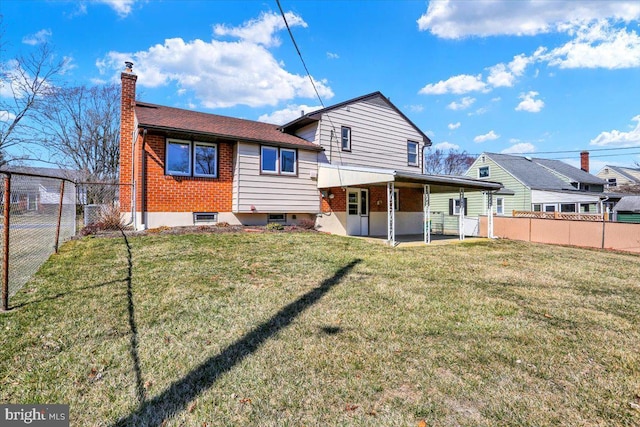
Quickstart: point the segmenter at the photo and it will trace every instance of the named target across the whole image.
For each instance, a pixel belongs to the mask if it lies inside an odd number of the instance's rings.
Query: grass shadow
[[[360,259],[355,259],[337,271],[331,277],[326,279],[318,286],[284,307],[268,320],[262,323],[216,355],[209,358],[182,378],[173,383],[157,396],[143,403],[139,409],[116,422],[111,426],[136,426],[161,425],[166,420],[185,410],[188,405],[202,393],[212,387],[221,375],[229,371],[247,357],[255,352],[269,339],[288,326],[303,312],[316,303],[361,261]],[[132,350],[134,343],[132,339]]]

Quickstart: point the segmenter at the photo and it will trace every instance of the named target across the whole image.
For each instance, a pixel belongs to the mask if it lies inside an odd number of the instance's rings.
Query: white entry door
[[[369,235],[369,195],[367,189],[347,189],[347,234],[355,236],[365,236]]]

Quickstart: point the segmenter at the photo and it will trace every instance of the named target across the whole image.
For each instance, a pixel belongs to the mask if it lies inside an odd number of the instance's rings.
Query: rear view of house
[[[262,225],[272,222],[294,224],[303,219],[314,221],[321,230],[344,235],[386,235],[392,242],[396,234],[424,233],[429,193],[465,188],[469,191],[485,191],[499,189],[501,184],[474,179],[424,175],[422,171],[423,150],[431,144],[428,137],[380,92],[371,93],[303,116],[283,126],[135,101],[137,75],[132,73],[132,64],[127,62],[127,69],[121,74],[122,88],[120,154],[121,212],[137,228],[224,223],[248,225]]]

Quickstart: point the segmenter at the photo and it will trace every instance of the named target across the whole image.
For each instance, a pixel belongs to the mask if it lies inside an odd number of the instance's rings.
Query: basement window
[[[203,223],[216,223],[218,220],[218,213],[216,212],[194,212],[193,215],[194,224]]]
[[[286,214],[268,214],[268,221],[269,223],[273,222],[284,223],[286,222]]]

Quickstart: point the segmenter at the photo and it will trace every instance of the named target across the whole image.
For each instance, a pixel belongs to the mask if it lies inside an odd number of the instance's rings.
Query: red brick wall
[[[328,197],[322,199],[321,206],[322,212],[346,212],[346,191],[339,187],[335,187],[327,190],[329,194],[333,194],[333,198]]]
[[[399,204],[400,211],[409,212],[423,212],[423,190],[419,188],[399,188]],[[387,212],[387,190],[386,186],[361,187],[369,189],[369,206],[370,212]],[[346,192],[339,187],[328,189],[329,194],[333,194],[334,198],[322,199],[322,211],[346,212]]]
[[[229,143],[218,143],[219,161],[217,178],[190,177],[165,175],[165,137],[161,135],[146,134],[146,179],[145,183],[146,191],[146,212],[232,212],[233,145]]]

